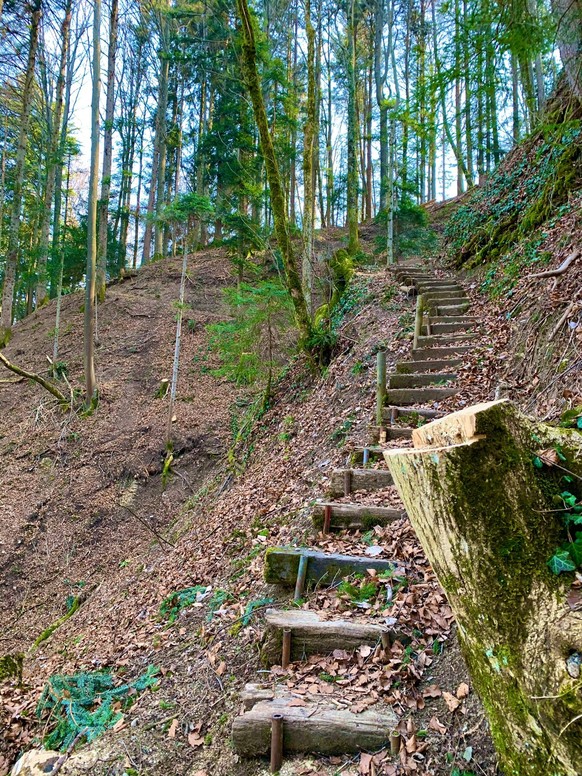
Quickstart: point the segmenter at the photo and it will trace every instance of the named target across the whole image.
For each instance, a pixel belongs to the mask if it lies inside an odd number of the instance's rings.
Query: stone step
[[[424,373],[434,371],[447,371],[463,364],[462,359],[441,359],[443,360],[425,361],[420,361],[400,362],[396,364],[396,372],[400,374],[405,374]]]
[[[322,530],[324,523],[326,508],[330,509],[331,515],[330,530],[369,530],[378,525],[385,526],[405,515],[404,511],[396,509],[372,505],[340,503],[325,501],[319,501],[313,506],[312,519],[315,528]]]
[[[348,495],[352,492],[357,491],[373,491],[382,489],[388,487],[393,484],[392,476],[387,469],[355,469],[347,468],[335,470],[331,473],[330,484],[327,493],[332,498],[344,495]]]
[[[417,348],[444,347],[450,345],[452,346],[473,340],[477,338],[479,334],[473,333],[462,333],[464,334],[437,335],[419,336],[417,340]]]
[[[386,401],[406,405],[422,404],[426,402],[440,401],[457,394],[459,390],[458,388],[442,388],[410,388],[388,389],[386,393]]]
[[[430,334],[432,335],[453,333],[466,331],[475,327],[476,323],[442,323],[437,321],[439,320],[430,318]],[[425,325],[422,328],[422,333],[426,336],[429,327]]]
[[[389,388],[393,389],[401,388],[420,387],[434,385],[446,385],[458,378],[456,373],[425,373],[403,374],[397,373],[392,375],[389,380]]]
[[[307,568],[305,580],[306,584],[330,585],[338,582],[344,577],[354,574],[366,574],[368,569],[374,569],[378,572],[388,572],[393,570],[395,566],[394,562],[366,556],[351,556],[336,554],[328,554],[312,550],[274,547],[267,550],[265,557],[265,581],[270,584],[276,584],[295,587],[301,555],[307,558]]]
[[[298,704],[298,696],[280,685],[273,689],[270,682],[271,687],[265,688],[260,685],[246,685],[243,696],[246,712],[234,719],[232,729],[232,739],[235,753],[248,757],[266,756],[270,751],[272,718],[275,713],[283,716],[283,749],[286,754],[311,753],[330,755],[380,750],[389,744],[391,734],[396,728],[399,718],[389,706],[382,705],[357,713],[339,707],[320,696],[302,695],[302,703]]]
[[[425,361],[433,358],[436,360],[443,359],[447,359],[451,356],[464,354],[472,352],[474,348],[470,345],[455,345],[448,347],[441,347],[419,348],[412,351],[411,356],[414,361]]]
[[[328,655],[336,649],[345,650],[351,652],[363,644],[375,647],[379,645],[386,647],[398,637],[398,633],[380,625],[364,623],[360,624],[351,620],[323,620],[316,611],[295,609],[287,610],[268,609],[265,614],[266,627],[261,654],[263,664],[268,666],[281,664],[283,640],[283,630],[291,630],[290,658],[291,662],[304,660],[312,654]]]

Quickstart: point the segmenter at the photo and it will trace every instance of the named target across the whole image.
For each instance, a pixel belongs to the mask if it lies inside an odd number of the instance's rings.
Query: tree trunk
[[[47,280],[46,275],[49,249],[52,208],[57,174],[57,167],[63,165],[63,160],[60,154],[63,111],[71,19],[72,15],[72,0],[67,0],[64,17],[61,27],[62,44],[59,71],[57,80],[55,108],[47,159],[47,174],[41,223],[38,268],[38,279],[36,291],[36,307],[40,307],[48,301],[47,294]]]
[[[100,58],[101,0],[94,0],[93,36],[92,45],[92,90],[91,113],[91,150],[88,213],[87,244],[87,263],[85,289],[84,330],[84,361],[86,390],[85,403],[88,408],[94,401],[97,390],[94,361],[94,319],[96,287],[97,241],[97,207],[98,185],[99,149]]]
[[[34,76],[39,34],[39,30],[41,14],[41,0],[36,0],[31,12],[31,23],[29,39],[28,57],[23,90],[18,142],[14,168],[14,179],[12,205],[6,256],[5,272],[2,299],[2,308],[0,318],[0,342],[4,339],[12,324],[13,300],[19,256],[19,237],[23,192],[22,192],[25,168],[25,159],[29,141],[29,127],[33,96]]]
[[[573,92],[578,98],[582,98],[582,82],[581,63],[582,41],[582,0],[552,0],[552,9],[557,25],[557,37],[562,63],[570,86]]]
[[[357,89],[356,66],[356,42],[357,34],[355,14],[355,0],[351,0],[348,10],[348,61],[347,72],[348,94],[347,167],[347,223],[349,234],[348,252],[352,255],[356,254],[359,249],[358,218],[358,170],[357,157],[358,135]]]
[[[107,86],[103,151],[103,159],[101,189],[101,194],[98,205],[99,214],[98,221],[98,248],[96,289],[97,297],[100,302],[104,301],[106,279],[109,205],[111,186],[111,181],[113,146],[113,129],[115,102],[115,68],[117,44],[118,16],[118,0],[111,0],[111,4],[108,51]]]
[[[580,682],[567,660],[582,653],[582,617],[565,602],[573,575],[554,576],[547,562],[564,539],[564,527],[551,496],[563,490],[563,471],[573,469],[571,481],[579,484],[582,471],[582,437],[578,433],[531,422],[506,400],[470,407],[412,432],[415,448],[385,451],[385,458],[414,527],[455,613],[462,648],[476,689],[485,705],[503,773],[524,776],[577,776],[582,758],[582,703],[579,692]],[[537,448],[559,449],[566,459],[557,466],[534,467]]]
[[[295,316],[301,339],[301,346],[308,353],[312,331],[311,322],[306,303],[288,229],[285,200],[279,169],[272,138],[270,133],[256,60],[255,34],[247,0],[237,0],[237,8],[242,28],[242,58],[243,72],[253,107],[254,114],[259,132],[261,147],[265,163],[277,240],[281,252],[285,273],[286,285],[294,306]]]
[[[312,23],[311,14],[311,0],[305,0],[305,24],[307,39],[307,80],[308,84],[307,95],[306,118],[304,130],[303,173],[304,195],[303,234],[304,249],[302,273],[303,290],[308,310],[312,315],[313,255],[314,231],[315,196],[315,149],[318,136],[318,128],[316,124],[316,91],[315,68],[315,30]]]

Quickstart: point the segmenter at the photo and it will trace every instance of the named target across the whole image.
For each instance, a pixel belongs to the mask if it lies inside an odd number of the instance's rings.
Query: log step
[[[366,574],[366,569],[375,569],[379,572],[393,570],[395,565],[392,561],[369,557],[349,556],[337,554],[328,554],[312,550],[274,547],[268,549],[265,555],[265,579],[266,583],[288,586],[294,586],[296,582],[300,559],[303,554],[308,559],[306,577],[306,583],[331,585],[338,582],[344,577],[357,573]]]
[[[448,345],[454,345],[463,343],[477,338],[477,333],[464,333],[457,335],[438,335],[418,336],[417,343],[419,348],[433,347],[444,347]]]
[[[469,301],[451,305],[437,305],[429,304],[429,312],[437,316],[448,316],[459,315],[465,312],[469,309],[470,305]]]
[[[443,290],[423,293],[423,295],[427,301],[434,302],[445,300],[458,300],[469,301],[465,291],[462,289],[449,291]]]
[[[283,630],[287,629],[291,630],[291,646],[290,655],[291,661],[301,661],[312,654],[327,655],[337,649],[341,649],[350,652],[365,644],[373,647],[383,643],[393,643],[398,637],[397,633],[379,625],[367,624],[359,624],[351,620],[323,620],[315,611],[295,609],[285,611],[268,608],[265,615],[266,629],[261,655],[263,664],[268,666],[281,664],[282,652]]]
[[[430,329],[430,333],[428,330],[428,326],[424,325],[422,328],[422,335],[434,335],[465,332],[475,328],[475,322],[470,322],[444,323],[436,320],[433,321],[432,316],[429,323]]]
[[[396,364],[396,372],[400,374],[410,374],[437,371],[446,371],[464,364],[461,359],[442,359],[432,361],[428,360],[422,361],[400,362]]]
[[[386,391],[386,400],[389,402],[398,402],[399,404],[408,405],[421,404],[427,402],[440,401],[455,395],[459,392],[459,388],[442,388],[412,388],[390,389]]]
[[[402,388],[421,387],[433,385],[445,385],[457,379],[457,374],[453,373],[432,373],[424,374],[420,373],[410,374],[397,374],[392,374],[389,380],[389,388]]]
[[[419,348],[412,351],[411,356],[414,361],[425,361],[434,358],[435,360],[440,359],[447,359],[451,356],[465,354],[473,351],[473,346],[469,345],[455,345],[448,347],[441,347]]]
[[[370,437],[375,443],[379,443],[381,431],[384,435],[384,440],[405,439],[410,439],[412,436],[413,428],[402,426],[388,424],[381,427],[377,426],[370,426]],[[357,448],[353,453],[358,455],[360,461],[363,459],[363,448]],[[383,455],[384,447],[379,446],[373,449],[382,450],[381,460],[383,460]]]
[[[437,410],[430,408],[416,408],[412,410],[408,407],[389,405],[387,405],[384,410],[388,414],[389,418],[393,410],[396,410],[398,418],[407,418],[413,415],[431,419],[436,419],[442,417],[443,413]]]
[[[244,696],[245,704],[250,708],[234,720],[232,730],[234,750],[240,755],[251,757],[266,755],[270,751],[271,733],[271,720],[274,713],[283,715],[283,752],[288,753],[315,753],[329,755],[379,750],[389,742],[390,735],[400,720],[391,708],[384,706],[355,714],[346,709],[339,709],[328,701],[315,699],[306,695],[304,699],[305,705],[295,705],[298,699],[290,691],[277,688],[269,700],[264,699],[266,690],[258,686],[255,692],[252,686],[247,685]]]
[[[329,527],[333,530],[356,529],[369,530],[378,525],[385,526],[405,515],[402,510],[372,505],[339,503],[324,501],[319,501],[314,505],[312,516],[314,527],[320,530],[323,528],[326,506],[331,509],[331,522]],[[383,452],[383,447],[377,449]]]
[[[382,489],[391,486],[393,481],[391,476],[387,469],[340,469],[332,471],[328,493],[332,497],[336,497],[348,494],[355,491],[373,491]]]
[[[457,282],[449,280],[431,280],[427,281],[417,281],[415,284],[420,293],[431,292],[454,291],[464,291],[463,287]]]

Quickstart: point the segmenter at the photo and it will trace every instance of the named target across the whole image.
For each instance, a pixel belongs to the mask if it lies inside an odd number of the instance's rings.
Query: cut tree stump
[[[330,480],[330,485],[327,492],[329,496],[334,497],[345,495],[355,491],[373,491],[383,489],[393,484],[392,478],[388,470],[384,469],[339,469],[332,472]],[[349,481],[350,486],[346,493],[346,485]]]
[[[484,703],[503,773],[525,776],[577,776],[582,762],[582,698],[580,694],[579,661],[582,654],[582,613],[568,603],[573,573],[552,574],[547,563],[567,540],[561,513],[556,513],[555,495],[564,489],[563,471],[572,471],[569,488],[579,495],[582,476],[582,435],[574,429],[562,429],[530,421],[506,400],[472,406],[414,431],[415,449],[388,450],[384,454],[415,530],[452,607],[459,630],[459,638],[476,690]],[[560,449],[559,465],[542,463],[541,469],[534,466],[534,456],[541,451]],[[571,673],[569,660],[576,655],[576,674]]]
[[[436,359],[446,359],[451,356],[463,354],[471,352],[474,350],[474,346],[468,345],[456,345],[444,348],[446,347],[417,348],[411,352],[411,356],[414,361],[423,361],[428,360],[434,357]]]
[[[328,554],[312,550],[274,547],[267,550],[265,557],[265,579],[266,583],[290,586],[295,586],[300,558],[303,554],[308,560],[306,583],[331,585],[340,581],[344,577],[358,573],[366,574],[366,569],[375,569],[379,572],[393,570],[395,566],[392,561],[364,556],[350,556],[335,554]]]
[[[405,514],[402,510],[372,505],[339,503],[322,501],[315,504],[312,514],[313,525],[318,529],[322,529],[324,521],[325,507],[331,507],[331,526],[331,530],[358,529],[368,530],[378,525],[385,526],[400,518]]]
[[[277,689],[270,700],[260,699],[261,687],[257,687],[257,700],[253,703],[253,686],[248,685],[245,689],[245,702],[251,708],[234,720],[232,731],[234,749],[240,755],[251,757],[266,755],[270,751],[272,714],[278,713],[283,715],[283,751],[288,754],[299,753],[315,753],[328,755],[358,752],[362,750],[375,751],[384,747],[389,741],[390,735],[400,720],[390,707],[383,706],[356,713],[343,709],[339,709],[328,701],[312,699],[309,695],[302,699],[305,705],[297,705],[299,696]]]
[[[386,401],[389,403],[398,403],[402,405],[409,405],[422,404],[426,402],[441,401],[447,398],[455,395],[459,392],[459,388],[402,388],[400,389],[389,389],[386,393]]]
[[[291,629],[291,661],[301,661],[314,654],[327,655],[338,649],[351,652],[363,644],[375,647],[383,643],[387,646],[398,638],[399,634],[379,625],[363,624],[348,620],[324,620],[314,611],[293,609],[287,611],[268,609],[265,615],[266,630],[261,653],[263,664],[268,666],[281,664],[282,650],[282,635],[284,629]]]
[[[462,359],[441,359],[443,360],[400,362],[396,364],[396,372],[400,374],[410,374],[434,371],[448,371],[463,364]]]
[[[445,385],[457,379],[457,374],[453,373],[429,373],[425,374],[421,373],[407,374],[396,373],[391,375],[389,381],[389,388],[399,388],[420,387],[441,384]]]

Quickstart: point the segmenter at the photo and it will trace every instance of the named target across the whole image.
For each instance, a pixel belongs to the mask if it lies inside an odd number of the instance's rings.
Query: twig
[[[576,307],[577,303],[572,300],[568,306],[563,314],[558,321],[548,338],[548,342],[552,340],[569,316],[572,310]]]
[[[54,768],[50,772],[50,776],[53,776],[59,772],[67,760],[74,749],[74,748],[82,736],[83,737],[87,732],[88,728],[86,726],[77,734],[69,746],[64,754],[60,756],[56,762]]]
[[[160,545],[160,548],[165,552],[162,542],[166,543],[168,545],[173,548],[175,548],[175,544],[172,543],[159,534],[154,528],[150,525],[134,511],[129,507],[125,505],[118,502],[118,505],[125,509],[133,516],[156,537]]]

